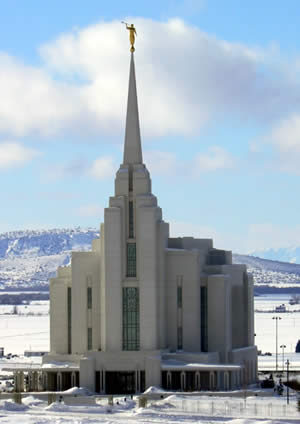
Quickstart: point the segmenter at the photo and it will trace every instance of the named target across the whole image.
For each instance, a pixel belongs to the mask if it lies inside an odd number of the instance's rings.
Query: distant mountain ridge
[[[259,258],[265,259],[284,262],[300,264],[300,247],[295,246],[297,247],[281,248],[274,248],[263,250],[259,250],[251,252],[251,256],[261,257]]]
[[[257,257],[246,255],[233,254],[233,262],[247,265],[248,271],[252,273],[254,278],[254,282],[257,288],[260,286],[270,286],[275,287],[278,289],[283,289],[288,287],[292,289],[297,289],[300,294],[300,264],[289,263],[265,259]]]
[[[70,262],[71,252],[81,250],[90,250],[91,246],[92,240],[99,237],[99,232],[94,229],[86,229],[77,228],[73,229],[58,229],[34,231],[36,230],[18,231],[0,234],[0,289],[27,289],[40,290],[48,288],[49,278],[55,275],[58,266],[66,265]]]
[[[17,231],[0,234],[0,290],[29,290],[48,290],[49,278],[55,275],[58,266],[66,265],[70,263],[71,251],[82,250],[91,250],[91,241],[99,236],[99,232],[91,228],[84,229],[80,228],[68,229],[38,230]],[[279,288],[300,288],[300,265],[292,263],[285,263],[278,261],[273,261],[252,256],[233,254],[233,262],[246,264],[249,271],[253,273],[256,287],[263,286],[273,286]]]

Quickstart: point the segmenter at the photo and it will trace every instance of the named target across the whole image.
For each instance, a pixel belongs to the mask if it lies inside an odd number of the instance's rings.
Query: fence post
[[[211,410],[212,415],[214,415],[214,402],[212,399]]]
[[[269,403],[269,416],[272,417],[272,405],[273,404]]]
[[[13,398],[14,402],[18,404],[22,404],[22,394],[18,392],[14,392],[16,393],[13,393]]]
[[[139,408],[145,408],[147,405],[147,398],[145,397],[141,397],[143,396],[139,397]]]
[[[56,394],[54,393],[48,393],[48,405],[49,405],[56,401]]]

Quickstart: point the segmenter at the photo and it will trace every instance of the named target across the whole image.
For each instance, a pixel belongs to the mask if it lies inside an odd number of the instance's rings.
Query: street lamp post
[[[286,345],[282,344],[284,345],[280,345],[280,348],[282,348],[282,367],[284,373],[284,350],[286,347]]]
[[[273,321],[275,318],[276,324],[276,373],[278,370],[278,320],[281,320],[281,317],[275,316],[277,317],[272,317]]]
[[[287,404],[289,404],[289,368],[290,362],[288,358],[286,362],[287,368]]]

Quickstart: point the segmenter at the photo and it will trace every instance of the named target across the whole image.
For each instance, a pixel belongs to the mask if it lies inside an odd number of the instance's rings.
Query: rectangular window
[[[182,327],[178,327],[177,330],[177,348],[178,350],[182,350],[183,348],[183,334]]]
[[[129,201],[129,238],[134,238],[134,217],[133,202],[131,201]]]
[[[92,350],[92,328],[88,328],[87,337],[87,348],[88,350]]]
[[[127,246],[127,277],[136,277],[136,243],[128,243]]]
[[[179,286],[177,288],[177,306],[178,308],[182,308],[182,288],[183,287]]]
[[[178,275],[177,278],[177,349],[182,351],[183,347],[183,310],[182,308],[183,304],[182,300],[183,290],[182,286],[183,280],[183,276]]]
[[[67,320],[68,330],[68,354],[71,354],[71,334],[72,328],[71,324],[72,316],[72,298],[71,287],[68,287],[67,292],[67,306],[68,316]]]
[[[123,350],[130,351],[136,351],[140,349],[139,319],[139,288],[123,288]]]
[[[92,309],[92,289],[91,287],[87,287],[87,307],[88,309]]]
[[[201,351],[203,352],[207,352],[208,350],[208,320],[207,299],[207,287],[201,287]]]

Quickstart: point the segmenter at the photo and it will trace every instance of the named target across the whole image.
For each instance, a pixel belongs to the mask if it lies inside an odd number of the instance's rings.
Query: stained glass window
[[[127,246],[127,277],[136,277],[136,243],[128,243]]]
[[[123,350],[131,351],[135,351],[140,349],[139,330],[139,288],[123,288]]]

